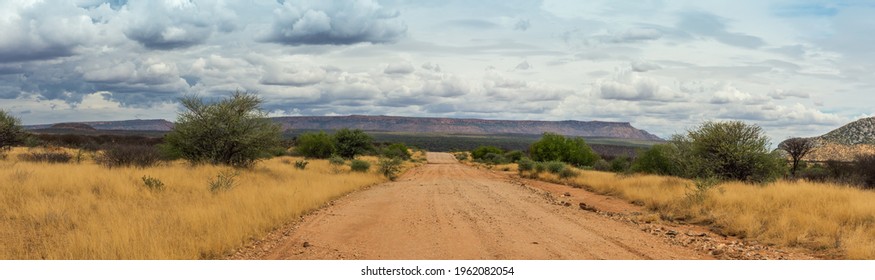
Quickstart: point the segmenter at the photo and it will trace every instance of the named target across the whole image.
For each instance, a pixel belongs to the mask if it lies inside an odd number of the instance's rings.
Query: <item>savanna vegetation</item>
[[[768,150],[769,140],[758,126],[733,121],[729,122],[707,122],[683,135],[676,135],[668,142],[642,151],[630,165],[622,157],[609,161],[596,161],[592,169],[615,172],[607,172],[575,168],[571,166],[560,167],[556,162],[537,162],[527,159],[518,162],[517,168],[522,176],[571,185],[607,195],[617,196],[648,208],[668,220],[707,224],[723,233],[773,244],[806,248],[831,255],[854,259],[875,259],[875,208],[875,193],[858,188],[873,182],[875,161],[875,156],[859,156],[856,162],[842,165],[831,163],[828,173],[844,173],[831,176],[848,180],[801,181],[781,178],[788,175],[788,160],[782,155]],[[799,168],[801,173],[812,168]]]
[[[194,96],[181,99],[186,111],[181,114],[174,129],[163,138],[133,136],[77,135],[27,135],[16,118],[0,111],[0,205],[0,259],[210,259],[221,258],[253,240],[340,195],[395,178],[412,165],[408,160],[425,156],[420,152],[414,155],[403,145],[390,145],[383,150],[383,158],[375,156],[371,137],[360,130],[340,130],[330,137],[323,133],[299,140],[298,152],[319,155],[310,157],[290,156],[277,126],[265,118],[265,113],[260,109],[261,99],[251,93],[237,91],[227,98],[211,103]],[[28,139],[35,142],[27,147],[12,147],[26,143]]]
[[[342,195],[387,180],[381,173],[367,171],[363,166],[378,163],[376,157],[360,157],[355,172],[334,172],[327,160],[309,159],[304,169],[295,168],[294,164],[304,158],[284,156],[262,160],[248,169],[239,169],[228,166],[207,164],[192,165],[178,160],[144,168],[136,165],[121,165],[108,168],[94,159],[102,153],[87,153],[82,163],[59,163],[19,160],[18,155],[49,152],[42,148],[14,148],[6,160],[0,160],[0,225],[0,259],[211,259],[220,258],[277,227]],[[66,154],[75,155],[78,151],[63,149]]]

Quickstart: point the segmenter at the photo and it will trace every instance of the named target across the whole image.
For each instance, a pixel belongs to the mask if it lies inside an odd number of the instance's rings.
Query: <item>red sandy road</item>
[[[337,200],[335,204],[305,217],[302,222],[267,251],[256,255],[264,259],[707,259],[711,257],[684,247],[670,245],[630,225],[571,207],[558,206],[529,188],[507,182],[506,176],[459,164],[449,153],[428,153],[429,164],[415,168],[394,182],[382,184]]]

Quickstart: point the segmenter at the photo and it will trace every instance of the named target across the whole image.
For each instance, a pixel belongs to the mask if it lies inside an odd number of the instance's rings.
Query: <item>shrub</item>
[[[486,155],[489,154],[503,154],[503,151],[499,148],[492,146],[480,146],[471,151],[471,155],[472,159],[477,160],[483,160]]]
[[[301,155],[307,157],[323,159],[330,157],[335,151],[334,141],[333,141],[332,137],[324,132],[319,132],[317,133],[305,133],[297,137],[295,150]]]
[[[534,165],[534,169],[535,173],[541,173],[545,171],[546,171],[547,168],[545,163],[541,162],[536,162]]]
[[[521,172],[526,172],[534,170],[535,164],[535,162],[528,158],[523,158],[518,161],[518,170]]]
[[[632,172],[636,172],[660,175],[679,176],[681,175],[676,165],[670,157],[673,153],[671,145],[663,144],[658,144],[650,147],[650,148],[639,153],[637,158],[632,163],[630,169]]]
[[[454,156],[457,160],[462,161],[468,160],[469,156],[467,152],[458,152],[454,154]]]
[[[518,150],[513,150],[515,151],[510,151],[504,154],[504,156],[507,160],[509,162],[515,163],[521,160],[524,156],[523,152]]]
[[[108,148],[95,158],[95,161],[99,164],[109,168],[120,167],[125,167],[132,166],[142,168],[154,166],[162,160],[161,154],[156,147],[139,145],[116,145]]]
[[[296,169],[303,170],[304,170],[309,163],[308,161],[304,160],[297,160],[294,165]]]
[[[235,170],[227,170],[221,172],[213,179],[208,182],[210,192],[215,193],[232,189],[236,183],[235,179],[240,174]]]
[[[373,150],[373,138],[359,129],[352,130],[344,128],[336,132],[333,137],[337,154],[346,159],[351,159],[358,155],[363,154],[366,152]]]
[[[688,178],[699,178],[712,177],[722,180],[735,180],[749,182],[763,183],[773,181],[785,173],[786,161],[777,151],[769,153],[769,139],[760,127],[755,125],[749,125],[739,121],[728,121],[726,122],[706,122],[694,130],[688,131],[686,135],[675,135],[670,144],[674,145],[676,152],[673,156],[681,169],[681,174]]]
[[[0,154],[4,153],[9,150],[12,146],[22,144],[25,139],[27,134],[21,126],[19,119],[11,115],[4,110],[0,110]]]
[[[541,139],[530,146],[530,153],[533,159],[539,161],[560,161],[579,166],[590,166],[598,160],[598,155],[594,153],[590,147],[585,143],[584,139],[579,137],[571,138],[567,138],[561,135],[553,133],[544,133]]]
[[[35,162],[58,163],[68,163],[72,160],[73,156],[66,152],[50,151],[44,152],[33,152],[26,154],[22,154],[18,155],[19,159],[26,161]]]
[[[174,127],[165,137],[165,149],[171,150],[168,154],[177,154],[195,164],[203,163],[222,164],[238,167],[251,167],[264,154],[272,148],[278,146],[280,142],[280,127],[267,118],[266,114],[259,107],[263,100],[248,92],[235,91],[229,98],[210,104],[195,96],[183,98],[181,102],[187,111],[180,114]]]
[[[157,178],[152,177],[148,176],[143,176],[141,179],[143,180],[144,184],[149,190],[154,191],[163,191],[165,188],[165,184]]]
[[[565,163],[558,161],[551,161],[545,163],[546,168],[550,173],[557,174],[559,173],[566,168],[566,167]]]
[[[350,164],[351,170],[355,172],[367,172],[369,169],[371,165],[368,161],[356,159],[355,159],[350,162]]]
[[[870,189],[875,188],[875,154],[870,154],[868,155],[859,155],[855,158],[854,167],[856,173],[857,173],[864,188],[868,188]]]
[[[559,178],[564,179],[566,179],[576,177],[578,176],[578,173],[573,170],[574,169],[568,168],[563,168],[558,174]]]
[[[600,159],[594,163],[593,168],[594,170],[601,171],[610,171],[611,166],[609,162],[603,159]]]
[[[397,158],[380,158],[378,165],[378,172],[393,181],[397,178],[399,171],[400,173],[402,161]]]
[[[830,174],[832,173],[828,169],[823,166],[819,165],[812,165],[807,167],[798,169],[795,177],[812,182],[819,182],[824,183],[832,181]]]
[[[481,158],[480,161],[485,163],[494,165],[507,163],[508,161],[503,155],[499,154],[492,153],[488,153]]]
[[[390,158],[399,158],[403,160],[410,160],[412,156],[408,148],[405,144],[401,143],[394,143],[384,148],[381,152],[382,156]]]
[[[332,155],[328,160],[329,163],[335,173],[339,173],[341,171],[341,167],[345,164],[345,160],[341,157],[337,155]]]
[[[610,161],[610,171],[617,173],[624,172],[629,168],[629,162],[627,158],[620,156],[621,157],[617,157]]]

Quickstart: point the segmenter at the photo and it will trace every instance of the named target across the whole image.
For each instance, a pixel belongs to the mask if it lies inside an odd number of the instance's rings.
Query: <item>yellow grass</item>
[[[369,158],[373,165],[369,173],[334,172],[326,160],[311,160],[305,171],[294,169],[293,162],[301,158],[281,157],[261,162],[251,170],[241,170],[232,189],[214,194],[208,190],[208,182],[230,168],[213,166],[191,166],[182,162],[144,169],[130,168],[107,169],[88,161],[78,164],[44,164],[19,161],[15,155],[25,150],[18,147],[0,165],[0,259],[209,259],[222,257],[254,238],[258,238],[275,228],[346,193],[384,181],[383,177],[375,173],[377,159]],[[143,175],[157,178],[167,186],[164,191],[150,191],[141,179]]]
[[[712,224],[729,234],[773,244],[806,248],[814,250],[837,250],[850,259],[875,259],[875,192],[844,186],[818,183],[781,181],[766,185],[754,185],[736,182],[720,184],[705,192],[701,199],[696,199],[695,185],[691,181],[672,177],[648,175],[620,175],[606,172],[590,171],[581,171],[581,176],[563,181],[553,174],[542,173],[538,176],[544,180],[583,187],[596,192],[620,197],[633,202],[638,202],[668,218],[681,219]]]

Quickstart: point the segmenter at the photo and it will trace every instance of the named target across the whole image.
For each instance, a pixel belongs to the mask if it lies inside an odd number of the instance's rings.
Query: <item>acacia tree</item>
[[[251,92],[242,92],[238,90],[229,97],[220,101],[212,103],[207,103],[197,96],[192,96],[181,99],[181,104],[188,110],[180,114],[172,131],[165,136],[165,146],[171,153],[176,154],[196,164],[201,163],[222,164],[238,167],[250,167],[260,158],[267,154],[269,150],[280,144],[280,127],[267,118],[266,113],[259,108],[263,100]]]
[[[304,133],[297,138],[296,145],[296,150],[302,155],[306,157],[310,157],[323,159],[328,158],[335,153],[335,148],[333,140],[331,136],[322,131],[315,133]]]
[[[807,155],[811,152],[816,148],[816,144],[814,140],[807,138],[801,138],[798,137],[794,138],[790,138],[786,140],[779,144],[778,149],[782,150],[786,152],[790,155],[792,161],[791,170],[791,175],[795,176],[799,162]]]
[[[20,120],[3,110],[0,110],[0,154],[10,149],[13,145],[21,144],[24,140],[26,133],[20,125]]]
[[[740,121],[712,122],[708,121],[696,129],[688,131],[687,135],[676,135],[671,142],[674,147],[675,161],[680,162],[685,177],[696,178],[706,178],[710,177],[726,180],[735,180],[760,183],[774,180],[783,174],[785,163],[782,157],[776,153],[769,153],[769,140],[760,126],[750,125]]]
[[[335,132],[333,137],[334,141],[334,144],[337,154],[346,159],[352,159],[357,155],[362,154],[373,149],[373,138],[360,129],[356,129],[352,130],[345,128]]]

